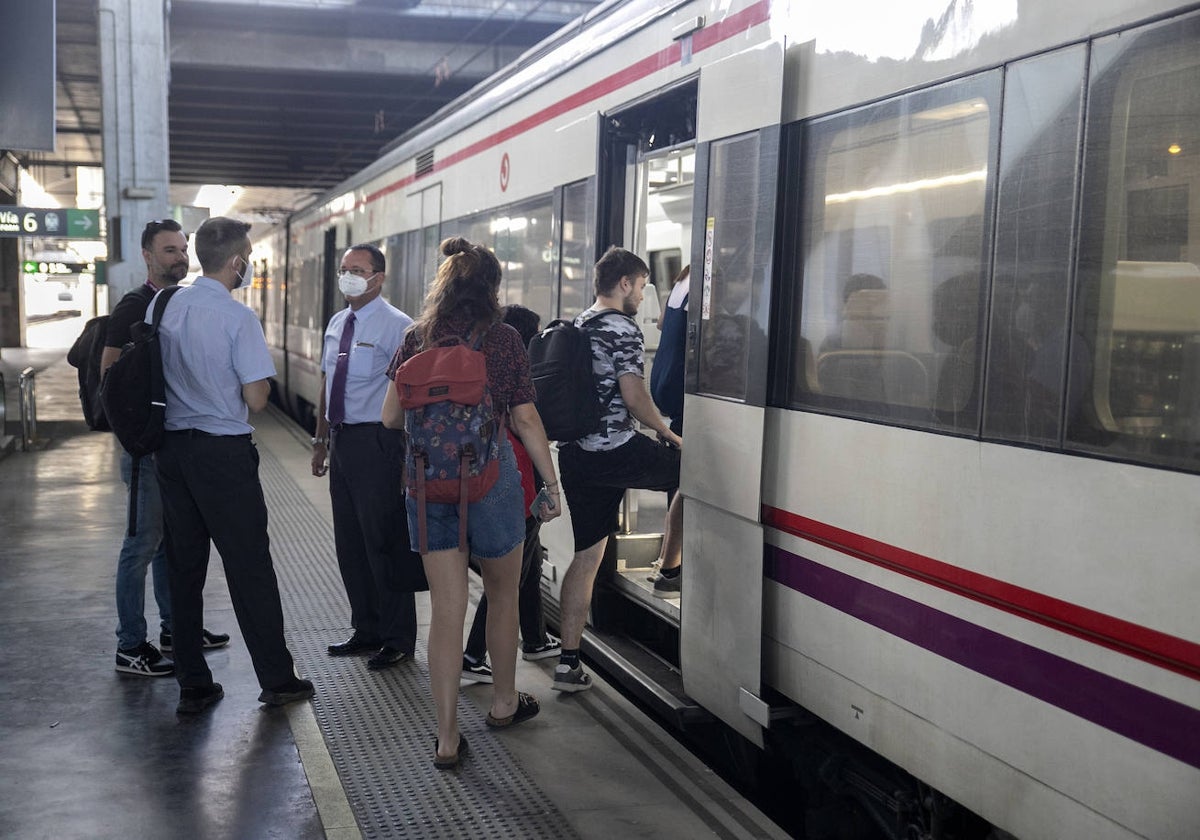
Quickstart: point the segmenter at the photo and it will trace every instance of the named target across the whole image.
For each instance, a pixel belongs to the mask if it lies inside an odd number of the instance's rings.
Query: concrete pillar
[[[124,293],[145,281],[145,266],[140,254],[140,234],[146,222],[169,216],[169,144],[167,106],[170,67],[167,42],[166,0],[99,0],[97,22],[101,77],[106,214],[108,223],[110,301],[116,303]]]
[[[22,345],[20,310],[21,306],[21,290],[17,239],[0,238],[0,347],[13,347]],[[10,153],[0,153],[0,205],[14,205],[18,178],[18,170],[15,158]],[[4,429],[0,426],[0,438],[4,438]]]

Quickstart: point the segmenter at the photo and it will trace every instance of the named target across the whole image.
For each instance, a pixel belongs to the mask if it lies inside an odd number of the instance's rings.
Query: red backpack
[[[495,410],[487,380],[486,357],[481,348],[487,332],[471,342],[455,336],[443,340],[407,359],[396,371],[394,382],[405,417],[405,428],[408,438],[405,472],[406,487],[416,492],[420,553],[428,554],[426,502],[459,504],[459,548],[467,551],[467,505],[485,497],[499,477],[500,444],[503,439],[501,419]]]

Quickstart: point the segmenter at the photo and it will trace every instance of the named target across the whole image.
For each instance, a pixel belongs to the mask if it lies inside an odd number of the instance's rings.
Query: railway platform
[[[489,688],[462,684],[459,717],[472,749],[457,772],[439,772],[431,766],[434,720],[423,641],[429,620],[428,594],[418,595],[419,639],[415,659],[382,672],[369,672],[363,659],[328,657],[325,647],[348,636],[349,613],[334,556],[327,484],[310,475],[308,435],[273,409],[253,417],[288,638],[299,671],[317,685],[314,700],[275,710],[257,704],[258,687],[233,614],[219,559],[214,550],[205,595],[205,626],[234,636],[229,647],[206,654],[226,698],[194,721],[175,716],[178,688],[173,679],[129,676],[114,671],[114,578],[125,513],[125,491],[118,474],[118,445],[111,434],[88,431],[80,418],[75,379],[62,351],[0,351],[5,377],[27,365],[37,368],[38,440],[25,452],[18,445],[0,459],[0,627],[7,648],[0,667],[0,779],[0,836],[15,838],[337,838],[706,838],[767,838],[787,835],[601,678],[588,693],[566,697],[549,691],[554,660],[518,663],[518,687],[540,697],[542,714],[513,731],[493,732],[484,725]],[[147,592],[147,623],[157,628],[153,596]]]

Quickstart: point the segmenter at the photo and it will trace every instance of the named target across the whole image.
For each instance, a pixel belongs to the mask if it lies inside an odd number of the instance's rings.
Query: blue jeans
[[[147,641],[147,624],[145,618],[145,584],[147,567],[152,567],[154,596],[158,606],[162,630],[171,631],[171,612],[164,539],[163,509],[153,457],[144,457],[139,467],[136,536],[125,536],[118,561],[116,580],[116,598],[118,617],[117,637],[120,649],[131,649]],[[121,476],[128,489],[131,480],[133,457],[123,451],[120,457]]]

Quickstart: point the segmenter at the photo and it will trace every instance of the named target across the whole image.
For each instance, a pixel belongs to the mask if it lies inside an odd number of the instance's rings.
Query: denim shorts
[[[467,529],[471,555],[484,560],[503,557],[523,544],[525,535],[524,498],[520,476],[511,444],[505,436],[501,446],[499,479],[484,498],[468,505]],[[430,552],[459,549],[459,505],[426,502],[427,545]],[[420,551],[416,493],[411,491],[406,500],[411,549]]]

